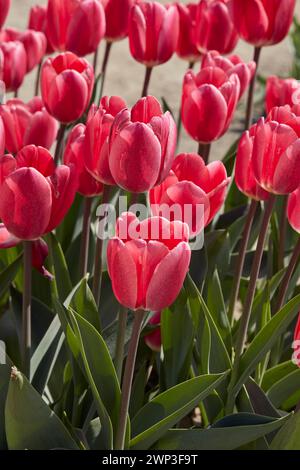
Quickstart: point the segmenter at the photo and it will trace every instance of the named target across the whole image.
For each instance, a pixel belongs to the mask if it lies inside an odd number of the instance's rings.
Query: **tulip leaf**
[[[274,405],[275,406],[285,410],[289,410],[296,406],[300,399],[300,389],[299,385],[300,381],[300,369],[298,368],[292,372],[276,382],[272,387],[268,390],[267,395]]]
[[[276,435],[271,444],[271,450],[300,450],[300,413],[298,412],[292,416],[288,421],[279,431]]]
[[[11,284],[15,278],[22,264],[23,256],[23,254],[20,254],[15,260],[0,273],[0,298],[2,297],[4,293],[8,290]]]
[[[7,447],[5,433],[5,404],[9,385],[10,375],[10,367],[6,364],[0,364],[0,450],[5,450]],[[2,357],[3,352],[4,351],[0,352]],[[0,347],[1,349],[1,344]]]
[[[200,401],[202,401],[227,378],[228,372],[221,374],[199,376],[175,386],[159,395],[154,398],[141,409],[134,418],[132,422],[132,439],[130,445],[132,449],[136,450],[149,448],[159,439],[173,426],[189,413]]]
[[[50,248],[53,260],[54,269],[55,273],[55,281],[57,286],[59,301],[64,302],[67,297],[72,289],[72,285],[66,261],[61,246],[53,233],[49,233],[49,238],[51,246]]]
[[[168,431],[165,436],[156,443],[153,449],[158,450],[217,450],[233,450],[250,443],[266,435],[279,429],[285,424],[289,417],[275,419],[264,416],[243,413],[235,414],[235,422],[230,423],[226,426],[220,422],[215,423],[213,426],[207,429],[173,429]]]
[[[284,362],[277,365],[267,370],[264,375],[262,382],[262,389],[266,392],[275,384],[282,379],[288,375],[296,370],[298,370],[297,366],[291,360]]]
[[[48,406],[39,394],[19,371],[12,369],[12,374],[9,385],[5,409],[5,423],[7,443],[9,450],[46,450],[63,448],[64,449],[75,450],[79,448],[63,424],[54,412]]]
[[[296,316],[299,310],[300,300],[300,294],[295,297],[278,312],[271,319],[264,328],[259,331],[252,341],[249,347],[241,358],[239,370],[239,377],[234,388],[234,393],[237,394],[257,365],[271,349],[281,335],[285,332],[287,328]]]

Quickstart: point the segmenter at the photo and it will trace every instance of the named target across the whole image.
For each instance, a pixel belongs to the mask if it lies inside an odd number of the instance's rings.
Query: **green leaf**
[[[234,388],[234,393],[238,393],[242,386],[246,381],[257,365],[266,354],[273,346],[281,335],[285,332],[287,328],[296,316],[299,310],[300,300],[300,294],[295,297],[283,307],[255,337],[242,357],[240,363],[238,380]]]
[[[0,364],[0,450],[5,450],[7,447],[6,443],[5,430],[5,404],[9,385],[10,375],[10,367],[5,364]]]
[[[249,396],[250,401],[253,408],[254,412],[258,414],[272,417],[277,418],[281,417],[281,415],[273,405],[273,404],[265,394],[263,390],[259,386],[251,377],[245,386],[246,389]]]
[[[51,251],[55,273],[55,281],[57,286],[59,299],[63,303],[67,297],[72,289],[72,285],[69,272],[63,252],[61,246],[52,232],[48,235],[50,241],[51,247]]]
[[[275,384],[282,379],[288,375],[296,370],[298,370],[298,368],[291,360],[284,362],[273,367],[267,370],[264,375],[262,382],[262,389],[266,392]]]
[[[64,303],[65,307],[67,308],[70,306],[80,315],[84,318],[90,323],[100,332],[101,330],[100,317],[96,303],[91,290],[88,284],[88,275],[76,285],[67,298]]]
[[[276,407],[286,410],[289,410],[293,407],[299,402],[300,398],[300,386],[299,388],[300,380],[300,369],[297,369],[292,372],[276,382],[268,391],[267,394],[268,397]]]
[[[23,254],[21,253],[15,260],[0,273],[0,298],[2,297],[4,293],[8,290],[11,284],[15,278],[19,270],[19,269],[22,264]]]
[[[300,413],[298,412],[293,416],[292,416],[286,424],[282,427],[273,440],[271,444],[271,450],[300,450]]]
[[[64,448],[62,449],[78,450],[77,445],[61,421],[47,405],[42,398],[23,375],[18,370],[13,370],[9,386],[5,410],[5,424],[7,441],[9,450],[46,450]]]
[[[158,395],[141,409],[134,418],[132,422],[132,439],[130,445],[132,449],[136,450],[149,448],[173,426],[189,413],[198,403],[204,399],[227,378],[228,373],[222,373],[224,374],[207,375],[196,377],[180,384]]]
[[[279,429],[285,423],[288,418],[273,419],[268,417],[244,413],[236,414],[236,424],[219,427],[218,423],[208,429],[186,429],[188,430],[179,429],[169,430],[166,434],[154,447],[155,450],[179,450],[184,449],[185,451],[192,450],[233,450],[245,445]],[[246,417],[247,414],[247,420],[248,424],[242,424]]]

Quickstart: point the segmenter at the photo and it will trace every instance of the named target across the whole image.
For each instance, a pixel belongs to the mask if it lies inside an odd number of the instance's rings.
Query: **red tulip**
[[[87,171],[84,164],[85,152],[84,148],[85,132],[86,128],[83,124],[79,124],[73,128],[69,135],[64,153],[64,164],[68,165],[73,164],[77,172],[78,176],[78,192],[84,196],[89,197],[101,194],[103,190],[103,185],[90,175]]]
[[[182,121],[186,130],[192,138],[198,142],[209,143],[221,137],[227,130],[232,120],[240,94],[240,82],[236,73],[232,74],[229,78],[223,70],[218,67],[205,67],[196,75],[191,71],[186,72],[184,79],[182,98]]]
[[[149,348],[156,352],[159,352],[161,348],[161,329],[159,325],[160,325],[161,317],[161,312],[155,312],[152,316],[148,322],[150,326],[157,327],[154,331],[144,336],[144,340],[146,344],[147,344]]]
[[[88,54],[96,51],[100,41],[104,36],[105,32],[105,13],[101,2],[97,0],[48,0],[47,17],[47,34],[50,42],[54,50],[63,51],[70,51],[80,56],[84,56]]]
[[[47,41],[47,47],[46,52],[50,54],[54,51],[49,41],[49,38],[47,32],[47,6],[35,5],[30,10],[30,14],[28,24],[28,29],[39,31],[45,34]]]
[[[80,59],[73,53],[67,52],[52,58],[48,58],[42,67],[41,78],[41,84],[42,96],[46,107],[49,113],[62,123],[69,123],[78,119],[85,111],[90,101],[94,83],[94,75],[92,66],[84,59]]]
[[[0,114],[2,118],[5,130],[6,142],[6,149],[13,154],[17,153],[20,149],[27,145],[32,144],[44,147],[50,149],[56,138],[58,125],[56,121],[46,110],[40,97],[36,97],[27,104],[19,99],[8,100],[7,104],[0,107]]]
[[[203,160],[199,155],[190,153],[191,154],[181,154],[177,156],[173,164],[171,173],[161,185],[154,188],[150,191],[150,200],[152,213],[157,216],[160,212],[159,207],[165,204],[172,209],[176,203],[181,209],[182,221],[186,222],[189,226],[190,234],[191,238],[199,233],[210,223],[222,206],[224,202],[229,181],[225,167],[222,162],[216,161],[211,163],[206,166]],[[190,221],[190,212],[185,213],[187,205],[191,205],[192,212]],[[171,219],[177,218],[176,211],[170,213]]]
[[[294,334],[294,338],[293,349],[294,347],[293,361],[299,368],[300,366],[300,315],[299,313],[298,319],[295,330]]]
[[[0,156],[1,158],[4,154],[6,146],[5,141],[5,130],[2,118],[0,116]],[[0,106],[0,112],[2,107],[3,106]]]
[[[111,42],[121,40],[125,38],[128,34],[129,20],[129,16],[130,10],[134,4],[136,0],[103,0],[104,10],[105,8],[106,26],[106,31],[105,36],[107,41]]]
[[[4,24],[10,8],[11,0],[0,0],[0,29],[2,28],[3,24]]]
[[[11,154],[0,158],[0,187],[1,191],[0,208],[0,217],[8,231],[13,235],[21,240],[34,240],[51,231],[60,224],[72,204],[77,188],[77,178],[76,171],[71,167],[62,165],[55,168],[54,160],[46,149],[32,145],[24,147],[17,155],[15,159]]]
[[[179,293],[188,270],[191,254],[187,241],[188,237],[188,227],[180,222],[169,223],[165,218],[154,218],[146,219],[140,223],[133,214],[125,213],[118,219],[116,236],[109,241],[107,252],[108,271],[111,279],[114,293],[119,302],[126,307],[133,310],[140,309],[159,311],[173,303]]]
[[[293,229],[299,233],[300,233],[300,188],[297,188],[295,191],[290,194],[288,199],[287,214],[288,219],[290,224]]]
[[[106,97],[101,98],[99,109],[96,105],[92,105],[87,119],[85,132],[84,147],[84,160],[87,171],[98,181],[109,185],[114,185],[115,183],[110,171],[108,157],[109,144],[108,140],[111,128],[114,118],[122,109],[126,108],[126,103],[118,96]]]
[[[169,112],[163,113],[159,103],[154,97],[149,96],[139,100],[131,111],[125,109],[118,113],[112,126],[109,142],[109,166],[112,176],[117,184],[121,187],[129,191],[137,193],[146,191],[163,181],[168,174],[173,163],[175,153],[177,136],[176,125],[170,113]]]
[[[288,33],[290,27],[293,19],[295,4],[295,0],[232,0],[233,21],[238,32],[242,39],[251,44],[258,47],[276,44],[283,40]]]
[[[177,8],[174,6],[166,7],[156,2],[149,3],[145,1],[140,1],[130,10],[129,27],[129,40],[131,53],[135,60],[144,64],[148,67],[152,67],[166,62],[171,58],[177,47],[179,32],[179,17]]]
[[[44,263],[49,253],[48,247],[46,243],[43,239],[39,239],[32,242],[32,266],[38,271],[45,277],[51,280],[53,279],[53,275],[45,268]],[[4,224],[0,223],[0,249],[5,249],[9,248],[14,247],[21,243],[21,240],[9,233]]]
[[[292,106],[299,103],[300,105],[300,86],[299,82],[295,79],[291,78],[285,79],[281,79],[275,76],[272,76],[267,79],[266,94],[266,109],[269,114],[273,107],[278,107],[286,105]]]
[[[291,107],[287,105],[279,107],[273,107],[267,117],[267,121],[275,121],[281,124],[285,124],[292,128],[300,138],[300,106],[295,106]]]
[[[248,87],[255,73],[256,65],[254,61],[250,61],[249,63],[245,63],[239,56],[233,55],[228,57],[224,57],[220,55],[217,51],[211,51],[206,54],[203,58],[202,63],[202,68],[211,67],[217,67],[223,70],[227,75],[229,77],[234,74],[238,76],[240,83],[240,93],[239,97],[240,99]]]
[[[7,91],[16,91],[21,85],[24,79],[27,69],[27,57],[25,49],[23,43],[19,41],[11,41],[7,42],[0,42],[0,49],[1,52],[0,57],[0,78],[5,84]]]
[[[195,41],[195,32],[197,9],[197,4],[189,4],[185,5],[180,3],[181,4],[176,4],[179,14],[179,35],[178,42],[176,50],[177,55],[181,58],[188,61],[190,63],[194,63],[200,59],[201,55],[196,46]]]
[[[232,0],[201,0],[198,7],[196,22],[196,42],[199,50],[204,53],[213,50],[217,50],[221,54],[227,54],[233,51],[238,41],[238,35],[232,19],[231,10]]]

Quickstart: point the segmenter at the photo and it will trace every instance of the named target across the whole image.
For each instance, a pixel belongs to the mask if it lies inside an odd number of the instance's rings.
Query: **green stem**
[[[249,88],[247,106],[246,110],[245,125],[245,129],[248,130],[252,123],[253,114],[253,110],[254,96],[256,80],[258,69],[259,62],[261,51],[261,47],[255,47],[254,51],[254,55],[253,59],[256,64],[256,69],[253,77],[250,83]]]
[[[124,360],[124,351],[126,336],[126,330],[128,313],[127,308],[121,306],[118,315],[118,328],[116,345],[115,356],[115,367],[119,382],[121,384],[123,362]]]
[[[105,79],[106,77],[107,67],[110,55],[112,44],[112,42],[106,42],[106,45],[104,57],[102,65],[101,74],[102,75],[101,79],[100,96],[99,101],[100,101],[103,95],[104,89]]]
[[[198,153],[203,159],[206,165],[209,161],[209,157],[211,148],[211,144],[209,143],[205,144],[201,143],[199,143],[198,148]]]
[[[60,128],[58,132],[56,150],[55,148],[55,153],[54,160],[56,165],[58,165],[61,153],[62,153],[62,149],[63,145],[65,131],[66,129],[66,125],[62,123],[61,122]]]
[[[125,439],[127,418],[130,400],[132,385],[134,371],[137,352],[139,340],[145,313],[143,310],[139,310],[134,313],[134,320],[126,363],[125,368],[122,388],[121,399],[121,403],[118,428],[116,437],[115,446],[115,450],[124,450]]]
[[[32,283],[32,241],[23,241],[24,251],[24,276],[23,293],[22,316],[22,370],[26,377],[30,380],[30,371],[31,349],[31,305]]]
[[[279,237],[278,261],[278,270],[281,270],[284,266],[285,246],[286,242],[287,228],[287,214],[286,216],[287,211],[288,197],[284,196],[283,204],[281,210],[280,224]]]
[[[151,77],[153,69],[153,67],[146,67],[145,77],[143,87],[142,93],[142,97],[146,97],[148,95],[148,91]]]
[[[88,264],[89,248],[90,229],[91,219],[91,214],[92,198],[86,197],[84,201],[84,207],[83,220],[81,240],[80,253],[80,278],[82,279],[87,273]]]
[[[249,207],[247,217],[245,223],[238,255],[236,262],[233,285],[230,298],[228,312],[228,317],[232,325],[234,315],[234,311],[235,307],[238,297],[243,268],[244,266],[245,258],[250,236],[252,226],[258,204],[258,201],[252,200]]]
[[[276,307],[276,312],[278,312],[282,307],[285,301],[286,296],[290,281],[292,277],[293,273],[295,269],[300,256],[300,237],[295,247],[291,258],[287,269],[281,283],[279,291],[277,304]]]
[[[232,413],[236,396],[233,390],[238,375],[241,356],[243,352],[246,339],[249,322],[256,288],[256,285],[262,260],[263,252],[268,230],[269,223],[275,202],[275,196],[271,195],[266,204],[263,218],[252,267],[250,277],[247,294],[243,311],[240,321],[235,351],[235,357],[234,364],[228,391],[227,413]]]
[[[40,78],[42,65],[42,61],[41,61],[38,66],[37,71],[36,79],[35,84],[35,96],[38,96],[39,92]]]

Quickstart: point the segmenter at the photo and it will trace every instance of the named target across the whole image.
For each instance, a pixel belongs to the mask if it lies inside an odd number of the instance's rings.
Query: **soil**
[[[137,100],[141,92],[144,75],[144,69],[142,65],[134,61],[129,52],[128,40],[113,44],[105,89],[105,94],[114,95],[121,95],[131,105]],[[155,68],[152,77],[149,92],[159,98],[164,97],[172,111],[177,115],[180,101],[182,79],[188,64],[174,56],[168,63]],[[288,38],[278,45],[265,48],[262,53],[259,73],[264,76],[275,74],[281,76],[288,76],[291,69],[293,53],[292,44]],[[23,29],[27,27],[29,8],[37,3],[46,4],[48,0],[12,0],[12,5],[6,25]],[[230,132],[212,146],[211,160],[220,159],[235,139],[237,130],[241,130],[241,121],[244,110],[244,101],[240,107]],[[34,87],[35,71],[28,75],[20,92],[20,97],[25,100],[31,99]],[[251,60],[253,52],[253,48],[240,40],[235,52],[245,60]],[[190,152],[197,150],[197,144],[188,137],[183,130],[180,146],[180,151]],[[296,10],[300,17],[300,0],[298,0]],[[103,57],[104,44],[101,44],[100,57]],[[162,0],[161,3],[167,3],[167,0]]]

